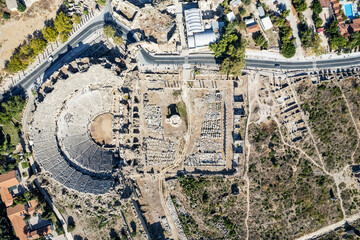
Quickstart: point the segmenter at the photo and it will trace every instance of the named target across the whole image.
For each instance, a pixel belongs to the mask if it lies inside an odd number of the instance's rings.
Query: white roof
[[[241,0],[235,0],[231,2],[231,4],[234,8],[235,7],[241,3]]]
[[[260,21],[262,27],[264,31],[265,31],[272,28],[273,26],[273,25],[269,17],[264,17],[266,18],[262,18]]]
[[[194,34],[193,36],[189,36],[188,39],[189,48],[203,47],[215,42],[217,38],[215,33],[211,30],[206,30],[206,31],[199,33]]]
[[[234,21],[236,18],[234,12],[231,12],[226,15],[229,22]]]
[[[262,17],[266,16],[265,15],[265,12],[262,6],[258,7],[259,16]]]
[[[204,30],[203,28],[201,14],[200,9],[194,8],[190,9],[185,11],[185,19],[187,31],[188,35],[190,35],[197,32],[201,32]]]
[[[17,1],[15,0],[6,0],[6,4],[7,8],[11,11],[16,11],[18,6],[17,3]]]
[[[252,18],[248,19],[245,19],[245,23],[247,27],[249,25],[255,23],[255,20]]]

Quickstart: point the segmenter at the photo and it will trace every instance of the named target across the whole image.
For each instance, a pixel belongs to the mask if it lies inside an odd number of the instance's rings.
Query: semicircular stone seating
[[[112,174],[113,154],[109,149],[103,148],[95,143],[90,137],[89,132],[89,125],[92,119],[100,114],[112,111],[113,101],[113,87],[120,88],[122,81],[108,69],[103,68],[101,65],[92,65],[87,72],[76,73],[65,80],[59,80],[54,85],[54,90],[46,95],[43,101],[37,104],[37,108],[33,116],[33,122],[31,128],[31,138],[33,142],[33,149],[37,161],[44,170],[50,173],[52,178],[67,187],[84,193],[103,194],[109,191],[113,184]]]

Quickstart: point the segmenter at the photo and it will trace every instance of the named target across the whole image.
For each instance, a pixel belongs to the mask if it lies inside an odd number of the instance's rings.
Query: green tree
[[[46,43],[45,41],[39,38],[35,38],[30,41],[30,46],[33,51],[34,55],[38,55],[40,53],[45,49],[47,44]]]
[[[289,16],[290,12],[290,10],[286,9],[281,12],[283,17],[285,18]]]
[[[3,14],[3,18],[6,19],[10,19],[11,18],[11,14],[8,12],[4,12]]]
[[[118,45],[122,45],[124,40],[123,39],[121,36],[117,35],[116,34],[113,38],[115,44]]]
[[[294,56],[296,52],[296,48],[294,44],[291,42],[287,43],[286,43],[281,46],[281,51],[280,49],[281,54],[287,58],[290,58]]]
[[[305,1],[303,0],[293,0],[292,3],[295,9],[298,13],[304,12],[307,8],[307,5]]]
[[[264,36],[259,32],[254,34],[253,35],[253,39],[256,45],[260,46],[261,47],[266,48],[268,47],[268,43]]]
[[[312,45],[312,40],[313,32],[306,24],[302,24],[300,28],[299,36],[302,43],[304,47],[311,47]]]
[[[88,15],[89,13],[88,9],[84,9],[83,11],[84,15]]]
[[[323,24],[323,20],[318,16],[316,16],[315,18],[314,16],[314,20],[315,26],[316,28],[320,28]]]
[[[320,2],[321,1],[315,0],[311,3],[311,6],[310,6],[313,11],[314,14],[318,15],[322,12],[322,8]]]
[[[355,32],[351,34],[349,43],[349,47],[352,48],[359,46],[360,46],[360,32]]]
[[[76,25],[78,25],[81,21],[81,17],[79,15],[75,14],[73,15],[72,16],[71,21]]]
[[[105,6],[106,4],[106,0],[97,0],[97,3],[102,6]]]
[[[64,12],[60,12],[55,18],[54,22],[55,28],[59,33],[63,33],[67,34],[71,33],[72,29],[73,29],[73,25],[69,16],[67,16]]]
[[[332,49],[335,50],[341,49],[345,47],[347,43],[347,39],[339,34],[332,34],[330,37],[330,44]]]
[[[45,39],[49,42],[55,42],[59,34],[57,30],[53,27],[51,26],[47,26],[49,27],[45,27],[42,29],[42,33]]]
[[[234,42],[238,40],[238,36],[234,34],[230,34],[232,35],[225,35],[221,38],[219,42],[215,43],[210,45],[210,50],[213,51],[214,56],[217,57],[221,56],[226,50],[229,44]]]
[[[17,7],[18,11],[23,12],[26,10],[26,7],[23,3],[19,2],[18,1],[18,6]]]
[[[63,32],[62,31],[59,35],[59,41],[62,43],[64,43],[68,40],[69,36],[67,33]]]
[[[326,28],[325,29],[326,33],[335,34],[338,32],[338,26],[339,22],[337,20],[333,20],[335,21],[330,22]]]
[[[242,17],[243,16],[246,14],[246,10],[242,7],[240,7],[239,9],[239,13]]]
[[[6,70],[12,73],[15,73],[19,71],[24,70],[26,69],[28,65],[22,62],[20,59],[19,53],[17,53],[12,56],[9,61],[6,65]]]
[[[252,0],[243,0],[242,3],[246,5],[250,5],[251,1]]]
[[[112,26],[110,25],[106,25],[103,29],[103,33],[105,37],[109,38],[113,38],[114,37],[116,33],[116,29]]]

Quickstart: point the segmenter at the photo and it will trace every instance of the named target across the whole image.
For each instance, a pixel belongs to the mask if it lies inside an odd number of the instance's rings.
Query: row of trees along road
[[[53,24],[46,26],[42,29],[42,36],[37,36],[28,41],[23,44],[15,51],[13,55],[10,59],[6,64],[6,70],[11,73],[14,73],[25,70],[36,58],[39,53],[43,52],[49,42],[55,42],[58,38],[61,43],[63,43],[67,41],[72,30],[74,25],[80,24],[82,18],[78,15],[74,15],[71,17],[67,16],[64,12],[60,12],[54,19]]]

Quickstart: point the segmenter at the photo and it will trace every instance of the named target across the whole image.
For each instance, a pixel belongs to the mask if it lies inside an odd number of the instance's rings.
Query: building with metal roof
[[[188,41],[189,47],[190,48],[204,47],[212,43],[216,42],[217,38],[217,37],[213,30],[206,30],[206,31],[199,33],[193,35],[188,37]]]
[[[203,28],[201,13],[200,9],[194,8],[190,9],[185,11],[185,18],[187,33],[189,35],[191,35],[198,32],[203,32],[204,30],[204,26]]]

